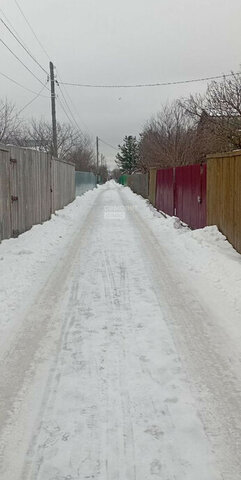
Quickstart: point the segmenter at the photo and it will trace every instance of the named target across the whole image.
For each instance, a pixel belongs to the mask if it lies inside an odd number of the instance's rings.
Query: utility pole
[[[57,158],[58,154],[57,143],[57,135],[56,114],[56,106],[55,102],[56,98],[55,91],[55,85],[54,70],[54,66],[52,62],[51,61],[49,65],[50,67],[50,72],[51,92],[51,98],[52,118],[52,132],[53,148],[52,155]]]
[[[99,167],[99,138],[97,135],[96,140],[96,158],[97,174],[97,181],[98,183]]]

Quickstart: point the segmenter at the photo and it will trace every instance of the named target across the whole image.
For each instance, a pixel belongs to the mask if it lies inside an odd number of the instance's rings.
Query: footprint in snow
[[[162,435],[163,437],[164,433],[159,426],[155,425],[153,425],[149,427],[145,430],[145,433],[147,433],[154,437],[154,438],[159,439]]]
[[[159,460],[155,459],[156,460],[153,460],[150,466],[150,471],[151,475],[156,475],[160,477],[161,477],[161,473],[162,467],[161,462],[160,464]]]

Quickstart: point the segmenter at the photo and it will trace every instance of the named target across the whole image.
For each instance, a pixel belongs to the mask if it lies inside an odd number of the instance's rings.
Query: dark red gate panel
[[[171,216],[174,214],[174,169],[172,168],[157,170],[156,183],[156,208],[166,213]]]
[[[180,167],[157,170],[156,185],[156,208],[170,215],[174,215],[180,218],[185,223],[194,229],[201,228],[206,225],[206,165],[197,164]]]
[[[175,168],[175,190],[174,201],[175,215],[180,218],[183,222],[187,223],[191,228],[195,229],[204,227],[206,224],[206,165],[195,164],[197,165],[191,165]]]

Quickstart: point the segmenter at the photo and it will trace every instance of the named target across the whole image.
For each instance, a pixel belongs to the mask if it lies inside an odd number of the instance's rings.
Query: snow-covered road
[[[144,200],[112,181],[77,200],[44,225],[35,227],[18,239],[3,242],[0,246],[0,267],[3,274],[0,281],[1,354],[0,375],[0,480],[75,480],[79,479],[122,480],[239,480],[241,476],[241,327],[241,263],[240,258],[214,228],[198,232],[189,232],[171,219],[167,220],[151,210]]]

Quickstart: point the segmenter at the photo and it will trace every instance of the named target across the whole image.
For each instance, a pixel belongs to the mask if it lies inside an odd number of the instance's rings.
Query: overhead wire
[[[235,73],[225,74],[221,75],[205,77],[201,78],[186,80],[176,81],[160,82],[154,83],[132,84],[127,84],[123,85],[119,84],[85,84],[79,83],[63,82],[59,82],[63,85],[87,88],[100,88],[107,89],[130,88],[141,88],[156,87],[174,85],[187,84],[191,83],[207,81],[224,78],[225,77],[230,77],[234,75],[240,75],[241,72],[237,72]]]
[[[20,6],[18,1],[16,0],[15,1],[15,3],[20,12],[31,31],[39,45],[42,50],[50,61],[50,57],[48,53],[40,40],[36,34],[32,26],[26,16],[23,10]],[[81,130],[70,107],[64,93],[62,88],[60,87],[59,82],[56,81],[56,84],[59,86],[62,97],[67,109],[68,109],[69,112],[68,119],[70,115],[74,124],[81,133]],[[72,102],[65,89],[66,95],[67,95],[71,103],[73,103]],[[63,103],[62,106],[63,108]]]
[[[20,114],[30,105],[38,98],[40,97],[42,92],[44,89],[44,87],[42,87],[42,89],[36,94],[34,98],[33,98],[25,105],[17,112],[18,116]],[[48,98],[50,97],[45,96]]]
[[[56,96],[57,101],[58,100],[61,107],[70,123],[70,124],[76,128],[74,122],[73,124],[73,120],[70,117],[66,110],[60,97],[58,96]]]
[[[0,16],[0,20],[10,33],[20,45],[26,52],[31,58],[42,70],[42,71],[48,75],[48,73],[46,70],[38,61],[33,55],[30,51],[18,37],[11,29],[1,17]]]
[[[4,42],[2,38],[0,38],[0,41],[10,52],[24,67],[38,82],[48,90],[49,90],[48,88],[32,71],[18,56],[18,55],[14,53],[12,49]]]
[[[11,22],[4,12],[2,8],[0,6],[0,11],[3,17],[4,17],[8,24],[12,29],[16,35],[21,41],[25,46],[27,48],[23,40],[19,34],[16,30]]]
[[[18,86],[24,89],[25,89],[25,90],[37,95],[37,91],[36,93],[34,90],[30,89],[27,87],[18,82],[14,79],[13,79],[7,75],[1,72],[0,71],[0,75],[12,82]],[[49,96],[47,95],[41,95],[43,94],[39,95],[42,97],[49,98]],[[44,86],[43,89],[44,91]]]
[[[43,45],[39,39],[30,23],[23,11],[23,10],[20,6],[17,0],[14,0],[16,5],[24,19],[31,31],[35,38],[42,50],[49,60],[50,60],[50,57],[47,52]]]
[[[78,131],[79,129],[81,133],[81,130],[73,114],[65,97],[64,93],[62,89],[58,83],[57,79],[56,82],[56,83],[58,86],[62,95],[64,103],[65,103],[66,107],[67,108],[72,119],[73,123],[77,129]]]
[[[89,130],[89,129],[87,125],[85,123],[81,118],[78,111],[77,110],[66,88],[65,89],[65,85],[63,85],[63,88],[66,95],[67,96],[70,103],[73,109],[78,117],[80,121],[86,129],[88,132]],[[59,78],[61,82],[62,82],[58,69],[56,68],[57,75]],[[59,81],[57,81],[56,84],[57,82],[57,84],[61,91],[61,89]],[[64,94],[62,90],[62,94],[64,97]],[[68,101],[65,98],[66,102]]]
[[[99,137],[98,137],[101,142],[106,145],[113,149],[113,150],[118,151],[118,149],[109,143],[105,141]]]

